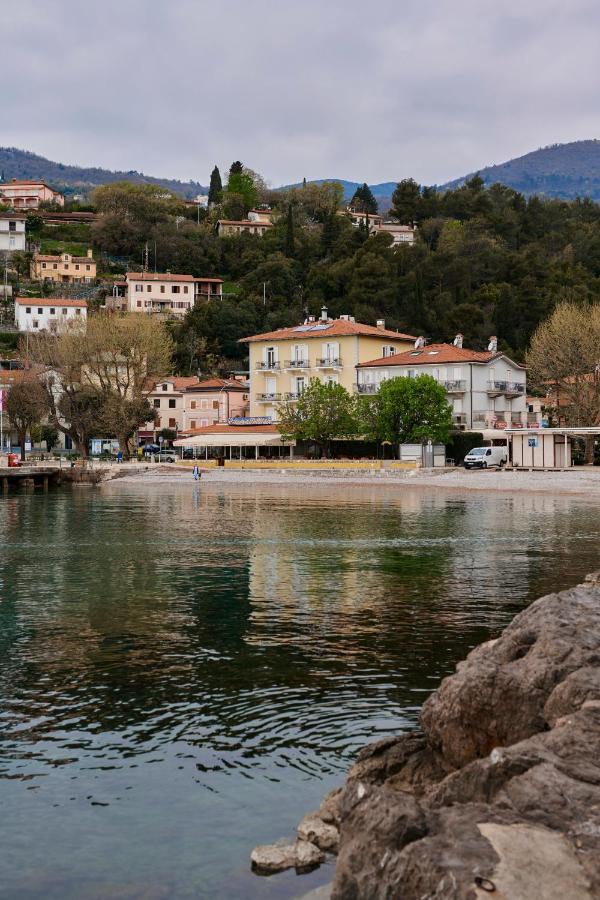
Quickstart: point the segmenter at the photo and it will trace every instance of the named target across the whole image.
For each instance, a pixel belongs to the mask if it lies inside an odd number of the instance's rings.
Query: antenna
[[[146,242],[143,257],[143,270],[144,274],[146,274],[148,270],[148,259],[149,253],[148,242]]]

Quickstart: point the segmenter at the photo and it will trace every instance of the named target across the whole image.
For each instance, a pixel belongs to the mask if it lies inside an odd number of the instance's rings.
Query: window
[[[176,408],[176,399],[174,398],[168,400],[168,404],[169,408],[173,409]]]
[[[183,292],[187,294],[188,292],[188,286],[184,286],[183,291]]]
[[[191,409],[196,409],[196,402],[197,401],[193,400],[190,405]]]
[[[50,308],[50,315],[52,315],[52,316],[56,314],[55,308]]]
[[[81,310],[82,309],[78,308],[75,310],[75,314],[78,316],[82,315],[81,314]]]
[[[154,408],[160,408],[160,398],[155,398],[153,401]]]
[[[173,294],[177,294],[180,293],[180,286],[178,285],[172,285],[171,287],[171,291]]]
[[[191,430],[196,428],[196,420],[191,420],[190,425]]]
[[[151,292],[151,286],[149,283],[146,287],[146,291],[149,292]]]
[[[43,315],[43,310],[42,308],[38,308],[37,313],[38,311],[38,315]]]
[[[168,389],[168,383],[165,383],[161,385],[161,387],[163,391],[167,391]]]
[[[31,307],[26,307],[26,314],[31,314]]]
[[[56,263],[53,264],[53,269],[57,270],[56,269],[58,268],[58,264]]]
[[[14,221],[9,221],[9,233],[10,231],[15,232],[16,230],[16,222]]]
[[[90,271],[91,267],[88,263],[86,266],[86,270],[89,271]]]
[[[140,300],[138,300],[136,305],[137,305],[138,308],[141,308],[142,306],[142,301]]]
[[[37,320],[33,320],[33,328],[38,328],[38,322]]]
[[[136,292],[142,292],[143,290],[143,285],[139,284],[136,284],[135,289]]]
[[[200,402],[200,408],[203,409],[208,409],[208,400],[202,399]]]
[[[68,310],[66,309],[68,308],[62,308],[61,311],[62,315],[67,315]]]
[[[64,265],[65,270],[68,270],[69,269],[69,265],[70,264],[66,263]]]
[[[383,350],[382,355],[382,356],[386,358],[395,355],[396,351],[395,347],[391,345],[384,345],[382,349]]]
[[[159,417],[156,421],[156,424],[155,426],[158,430],[161,426],[161,420]]]
[[[162,285],[160,287],[160,292],[164,294],[165,292],[165,287],[166,286]]]
[[[277,355],[275,347],[267,347],[266,352],[265,361],[267,366],[271,367],[275,365]]]
[[[172,428],[176,428],[176,419],[174,418],[169,418],[169,427]]]
[[[75,269],[76,271],[80,269],[80,265],[79,264],[75,264]]]
[[[47,265],[44,261],[42,264],[42,268],[44,269],[48,266]]]
[[[208,419],[202,419],[200,423],[201,427],[205,427],[208,426]]]
[[[218,400],[214,400],[212,403],[212,405],[213,409],[218,410],[219,410],[219,402]]]

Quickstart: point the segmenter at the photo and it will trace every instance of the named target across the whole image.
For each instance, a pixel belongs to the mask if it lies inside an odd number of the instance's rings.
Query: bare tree
[[[44,418],[48,415],[49,407],[46,391],[37,377],[32,374],[27,376],[13,385],[7,395],[6,404],[7,415],[12,426],[16,429],[21,449],[21,460],[25,461],[25,444],[28,434],[38,427]]]
[[[538,327],[532,338],[527,357],[531,382],[553,399],[559,418],[563,418],[567,426],[594,426],[600,424],[600,304],[591,305],[580,305],[565,302],[558,305],[550,317]],[[591,463],[593,455],[593,439],[586,442],[586,461]]]

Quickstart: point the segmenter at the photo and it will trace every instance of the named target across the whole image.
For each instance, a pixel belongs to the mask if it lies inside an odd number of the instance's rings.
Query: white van
[[[506,446],[490,446],[486,447],[481,447],[473,448],[464,458],[464,466],[466,469],[473,468],[486,468],[494,466],[501,467],[505,465],[507,461],[507,450]]]

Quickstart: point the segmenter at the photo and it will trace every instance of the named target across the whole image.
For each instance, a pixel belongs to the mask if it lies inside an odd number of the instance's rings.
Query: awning
[[[243,433],[236,434],[212,432],[178,439],[173,442],[173,446],[186,448],[205,447],[278,446],[284,447],[295,446],[295,441],[288,442],[284,441],[276,434],[266,434],[248,433],[248,428],[240,429]]]

